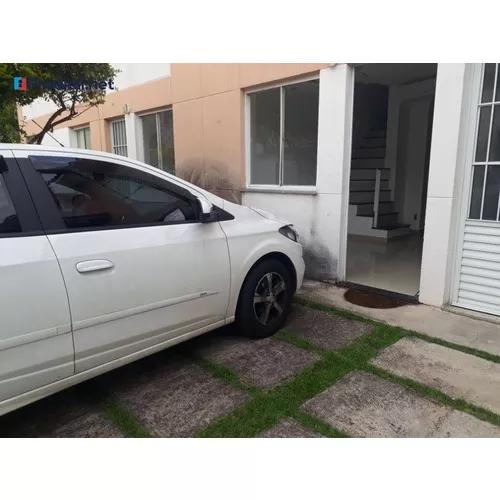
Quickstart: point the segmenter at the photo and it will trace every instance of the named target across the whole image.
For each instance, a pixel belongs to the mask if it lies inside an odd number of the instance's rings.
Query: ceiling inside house
[[[437,64],[433,63],[376,63],[374,64],[361,64],[355,66],[356,81],[364,83],[373,83],[386,85],[393,84],[406,84],[428,79],[436,76]]]

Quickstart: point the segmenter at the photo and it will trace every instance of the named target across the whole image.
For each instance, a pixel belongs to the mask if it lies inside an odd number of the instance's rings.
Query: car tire
[[[263,338],[272,335],[282,327],[285,322],[291,306],[292,297],[295,292],[291,273],[283,263],[276,259],[270,258],[259,263],[250,271],[245,280],[240,293],[236,314],[235,325],[239,333],[252,338]]]

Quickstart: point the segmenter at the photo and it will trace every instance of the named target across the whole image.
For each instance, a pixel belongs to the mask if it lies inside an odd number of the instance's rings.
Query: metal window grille
[[[127,157],[128,153],[127,147],[126,128],[125,119],[120,119],[111,122],[112,152],[119,155]]]
[[[469,204],[468,219],[490,221],[500,221],[500,81],[500,69],[498,63],[488,63],[483,66],[481,93],[478,105],[477,116],[476,137]]]

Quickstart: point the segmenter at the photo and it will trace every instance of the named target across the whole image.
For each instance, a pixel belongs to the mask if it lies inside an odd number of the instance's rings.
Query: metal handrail
[[[380,201],[381,178],[381,169],[376,169],[375,185],[374,198],[374,206],[373,210],[374,214],[373,219],[373,227],[378,228],[379,205]]]

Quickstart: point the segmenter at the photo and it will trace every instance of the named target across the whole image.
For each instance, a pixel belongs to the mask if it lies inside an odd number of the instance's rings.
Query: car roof
[[[74,148],[68,148],[61,146],[36,145],[20,143],[0,143],[0,155],[2,150],[39,151],[61,153],[75,153],[96,156],[100,156],[104,158],[118,160],[127,163],[131,166],[144,169],[154,174],[163,176],[167,178],[171,181],[186,188],[201,194],[206,197],[220,199],[219,197],[183,179],[157,168],[135,159],[130,158],[98,150]]]
[[[43,151],[52,152],[79,153],[86,154],[99,155],[104,156],[110,158],[124,158],[117,155],[103,151],[88,149],[73,148],[54,145],[37,145],[21,143],[0,143],[0,150],[24,150]]]

